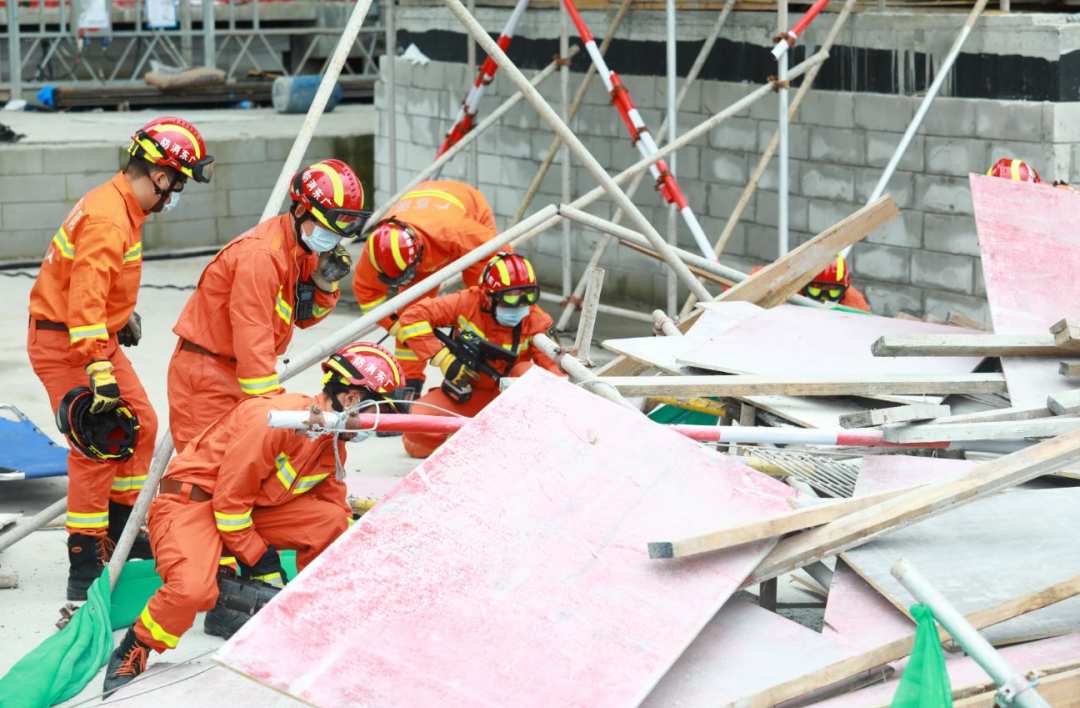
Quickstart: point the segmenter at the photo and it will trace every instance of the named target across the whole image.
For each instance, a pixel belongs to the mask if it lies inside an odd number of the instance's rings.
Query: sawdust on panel
[[[770,540],[686,562],[659,563],[646,557],[646,542],[656,537],[695,535],[715,527],[717,518],[743,523],[786,511],[792,490],[775,481],[542,370],[534,369],[459,432],[328,550],[220,650],[217,660],[263,683],[320,706],[513,705],[621,706],[640,702],[772,546]]]

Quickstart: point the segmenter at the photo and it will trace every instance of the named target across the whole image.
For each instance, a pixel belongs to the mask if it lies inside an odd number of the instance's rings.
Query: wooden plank
[[[1075,543],[1080,524],[1074,511],[1080,500],[1080,488],[1020,489],[992,495],[844,552],[842,557],[857,573],[901,611],[906,611],[916,601],[888,571],[902,557],[916,564],[935,585],[949,588],[949,599],[963,614],[1070,576],[1080,564],[1080,552]],[[993,644],[1007,644],[1069,633],[1080,627],[1080,597],[990,628],[984,634]],[[882,456],[885,464],[892,464],[906,482],[920,467],[929,471],[929,476],[942,478],[969,470],[976,463],[928,458],[897,460]],[[873,468],[865,468],[863,474],[873,474]]]
[[[1080,417],[1054,417],[1031,420],[976,423],[963,423],[941,424],[936,423],[916,424],[892,424],[884,426],[884,438],[890,442],[908,443],[940,441],[1001,440],[1015,440],[1054,437],[1080,428]]]
[[[798,677],[753,694],[744,694],[739,700],[727,703],[747,708],[770,708],[783,701],[793,699],[819,688],[831,685],[909,655],[913,646],[914,634],[910,636],[882,644],[861,654],[838,661],[822,669],[813,669]],[[1037,591],[1012,598],[994,606],[970,613],[966,617],[978,630],[1034,611],[1080,594],[1080,575],[1062,582],[1047,586]],[[940,635],[943,642],[949,637],[942,628]]]
[[[1080,414],[1080,390],[1060,393],[1051,394],[1047,398],[1047,407],[1054,415],[1061,416]]]
[[[893,490],[874,495],[820,503],[788,513],[738,526],[728,526],[720,530],[678,540],[648,542],[647,549],[650,558],[659,559],[679,558],[731,548],[747,543],[819,526],[898,495],[901,491]]]
[[[787,511],[791,489],[665,428],[536,367],[475,417],[321,555],[221,649],[216,658],[229,667],[313,705],[443,706],[636,705],[644,698],[731,595],[772,544],[767,540],[661,573],[643,551],[644,543],[664,529],[686,536],[711,527],[720,514],[745,522]]]
[[[1080,347],[1080,326],[1071,324],[1065,319],[1061,319],[1050,326],[1049,330],[1058,345],[1064,347]]]
[[[1068,377],[1076,377],[1080,376],[1080,362],[1071,362],[1063,361],[1059,363],[1059,374]]]
[[[1046,335],[1052,325],[1062,319],[1080,321],[1080,280],[1074,276],[1080,269],[1080,232],[1074,227],[1080,217],[1080,192],[1046,189],[1044,185],[1023,183],[972,174],[970,182],[987,295],[995,333],[1017,335]],[[1060,376],[1058,362],[1039,358],[1004,357],[1002,361],[1009,388],[1012,405],[1025,408],[1044,404],[1048,396],[1079,389],[1080,382]],[[1022,268],[1016,265],[1032,260],[1032,254],[1036,254],[1034,267]]]
[[[972,413],[968,413],[939,418],[933,421],[937,424],[970,423],[1021,420],[1030,420],[1048,417],[1054,414],[1045,406],[1027,408],[1013,407],[1002,408]]]
[[[991,357],[1010,356],[1059,357],[1071,353],[1058,345],[1050,335],[961,334],[957,335],[889,335],[881,337],[872,346],[872,353],[878,357],[939,356]],[[1079,343],[1073,352],[1080,347]]]
[[[883,533],[901,528],[976,499],[1041,476],[1059,471],[1080,461],[1080,431],[1076,431],[1034,445],[979,465],[969,474],[953,481],[923,487],[823,526],[782,540],[743,584],[748,586],[862,544]]]
[[[601,377],[601,381],[613,386],[625,396],[666,395],[680,397],[711,396],[748,396],[777,394],[795,396],[873,396],[885,394],[919,395],[927,394],[976,393],[1001,393],[1006,391],[1004,378],[998,373],[956,375],[908,375],[886,376],[868,380],[860,376],[837,377],[826,380],[810,377],[781,377],[746,375],[716,376],[708,375],[675,377],[669,376]],[[518,379],[503,378],[504,385],[509,385]]]
[[[879,426],[889,423],[893,423],[928,420],[948,416],[951,411],[948,405],[924,404],[913,404],[911,405],[874,409],[839,417],[839,424],[845,428],[858,428]]]
[[[946,318],[946,324],[979,331],[989,331],[989,328],[984,324],[960,312],[950,311]]]
[[[875,202],[865,206],[765,267],[742,282],[722,294],[717,299],[721,301],[747,301],[766,307],[772,307],[783,303],[811,281],[813,277],[831,263],[844,248],[861,240],[884,224],[899,217],[899,211],[891,197],[887,194]]]

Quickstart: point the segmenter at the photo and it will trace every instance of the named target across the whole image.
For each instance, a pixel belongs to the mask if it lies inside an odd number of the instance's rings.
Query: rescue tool
[[[470,330],[463,330],[453,337],[435,328],[433,333],[468,370],[487,375],[497,383],[504,374],[492,366],[490,362],[504,362],[507,368],[515,363],[517,358],[512,352],[492,344]],[[470,399],[473,393],[471,384],[467,381],[456,384],[448,379],[444,379],[441,386],[443,392],[455,402],[464,403]]]

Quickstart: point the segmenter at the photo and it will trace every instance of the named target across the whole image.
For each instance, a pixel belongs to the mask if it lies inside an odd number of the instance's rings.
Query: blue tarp
[[[12,411],[19,419],[15,421],[0,414],[0,472],[14,472],[21,473],[27,478],[35,478],[66,475],[68,449],[56,444],[17,409],[11,406],[0,406],[0,412]]]

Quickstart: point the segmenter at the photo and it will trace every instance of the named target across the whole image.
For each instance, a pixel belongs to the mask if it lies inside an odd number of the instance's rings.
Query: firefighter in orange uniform
[[[54,411],[71,389],[88,385],[93,395],[91,413],[115,410],[122,397],[141,425],[132,456],[123,460],[101,461],[72,451],[68,458],[68,508],[66,518],[69,557],[68,600],[85,600],[88,587],[98,576],[124,526],[147,473],[156,437],[157,419],[139,379],[119,345],[137,345],[142,330],[135,309],[141,276],[142,251],[141,230],[147,215],[174,208],[188,179],[208,183],[214,164],[196,127],[180,118],[166,117],[151,121],[136,132],[129,147],[130,158],[124,170],[91,191],[78,202],[53,237],[30,295],[29,311],[28,354],[34,370],[45,387]]]
[[[496,224],[489,204],[477,189],[457,180],[423,181],[388,209],[385,216],[370,232],[365,250],[366,257],[361,257],[354,274],[353,287],[361,310],[365,312],[392,297],[415,281],[422,280],[493,238],[496,233]],[[408,347],[398,347],[395,352],[406,374],[407,390],[401,392],[403,399],[418,396],[424,381],[425,364]],[[476,285],[483,269],[481,262],[465,270],[463,276],[466,286]],[[380,325],[391,331],[399,313],[383,320]],[[438,289],[434,289],[424,297],[435,297]]]
[[[338,284],[351,270],[351,259],[339,241],[358,232],[365,219],[363,186],[351,168],[340,160],[324,160],[297,172],[290,186],[291,207],[288,212],[267,220],[230,242],[205,268],[194,294],[190,297],[173,330],[180,338],[170,363],[168,377],[170,429],[178,453],[207,425],[243,398],[282,392],[276,371],[277,357],[286,352],[295,325],[306,329],[329,315],[340,297]]]
[[[802,289],[801,294],[824,303],[839,304],[854,309],[870,312],[870,306],[862,293],[852,285],[852,277],[844,256],[839,255],[827,268],[820,273],[806,286]]]
[[[191,627],[198,612],[212,608],[217,600],[219,559],[224,548],[238,559],[241,582],[259,581],[281,586],[285,580],[277,549],[296,549],[298,570],[302,569],[347,529],[352,514],[343,480],[337,474],[333,436],[310,437],[302,432],[268,427],[269,410],[332,410],[340,412],[366,400],[387,401],[404,379],[399,365],[389,352],[373,344],[359,342],[344,346],[323,363],[323,390],[317,395],[289,394],[247,397],[193,439],[169,465],[149,512],[149,527],[158,571],[164,583],[154,594],[110,658],[104,683],[106,696],[145,671],[149,651],[175,648],[181,635]],[[342,434],[336,444],[339,460],[346,460],[345,441],[355,434]]]
[[[418,414],[449,415],[439,407],[471,418],[498,395],[498,383],[489,376],[479,373],[460,360],[434,334],[434,328],[451,327],[453,337],[463,331],[472,332],[487,342],[510,352],[515,362],[491,364],[505,376],[520,376],[535,363],[561,376],[559,367],[530,343],[534,335],[547,332],[553,324],[552,319],[537,304],[540,290],[532,265],[524,256],[503,252],[489,260],[482,271],[480,285],[442,297],[422,300],[411,305],[401,313],[397,335],[400,347],[408,347],[422,363],[429,360],[444,373],[444,381],[459,385],[471,383],[472,395],[465,401],[455,400],[444,387],[431,390],[417,401],[431,406],[419,406]],[[406,433],[403,439],[406,452],[412,457],[425,458],[447,439],[446,434]]]

